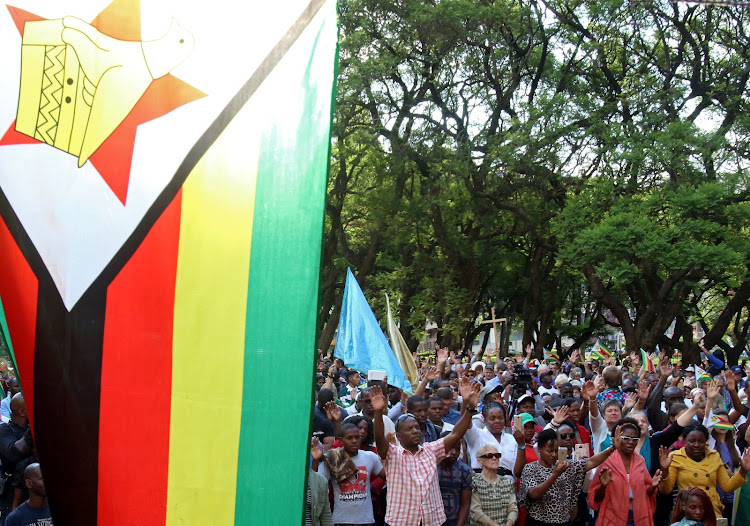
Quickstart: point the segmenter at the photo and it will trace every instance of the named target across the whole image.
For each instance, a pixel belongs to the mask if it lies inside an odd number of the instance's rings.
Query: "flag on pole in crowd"
[[[347,274],[341,313],[334,352],[334,356],[343,360],[346,366],[364,372],[371,370],[386,370],[388,377],[388,383],[406,391],[411,391],[412,387],[388,342],[351,270],[347,268]]]
[[[392,349],[397,359],[402,370],[412,387],[412,390],[406,391],[413,393],[419,385],[418,373],[415,362],[407,345],[396,324],[392,314],[388,295],[386,293],[387,317],[387,329]]]
[[[607,359],[612,357],[612,355],[608,348],[604,345],[598,340],[597,340],[592,351],[592,356],[600,360],[604,361]]]
[[[642,362],[642,368],[649,372],[654,372],[655,368],[654,364],[650,356],[642,349],[640,349],[641,356]]]
[[[706,380],[710,381],[712,378],[707,372],[706,370],[702,369],[699,365],[695,365],[695,372],[696,382],[700,382]]]
[[[335,0],[290,0],[242,5],[225,0],[208,3],[140,0],[13,0],[0,13],[0,213],[0,296],[39,455],[54,523],[88,525],[298,524],[302,523],[310,432],[308,418],[288,418],[310,412],[314,368],[321,248],[337,48]],[[296,387],[279,398],[277,381],[280,366]],[[284,428],[286,454],[268,455],[279,447],[277,429]],[[196,415],[208,415],[221,425],[196,425]],[[286,492],[268,492],[281,484]]]

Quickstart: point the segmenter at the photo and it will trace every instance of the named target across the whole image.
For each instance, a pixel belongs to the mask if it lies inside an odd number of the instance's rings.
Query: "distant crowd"
[[[746,484],[750,463],[750,408],[744,386],[750,367],[737,365],[728,368],[722,352],[703,349],[704,362],[692,365],[673,364],[665,353],[655,367],[633,352],[623,359],[592,360],[575,350],[562,363],[556,356],[542,362],[531,360],[531,350],[507,359],[460,357],[438,347],[433,361],[417,359],[419,383],[410,394],[383,381],[367,381],[367,371],[357,371],[329,354],[319,356],[305,524],[316,525],[462,526],[470,524],[489,525],[641,526],[750,524],[750,484]]]

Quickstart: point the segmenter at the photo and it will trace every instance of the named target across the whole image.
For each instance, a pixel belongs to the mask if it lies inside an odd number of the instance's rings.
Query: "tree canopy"
[[[437,324],[441,343],[456,349],[468,346],[487,325],[478,324],[492,306],[538,350],[567,335],[579,345],[611,325],[622,329],[628,350],[661,346],[696,353],[691,323],[704,324],[707,346],[722,345],[735,360],[747,341],[750,292],[750,205],[748,183],[750,40],[747,11],[742,8],[694,5],[665,1],[340,0],[341,50],[324,247],[320,348],[328,347],[338,322],[346,266],[351,266],[377,314],[383,314],[385,291],[391,295],[406,341],[414,348],[428,321]],[[664,334],[675,321],[674,335]]]

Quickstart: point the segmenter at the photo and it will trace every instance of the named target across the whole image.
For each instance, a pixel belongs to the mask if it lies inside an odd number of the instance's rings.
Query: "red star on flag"
[[[124,120],[94,153],[89,160],[116,196],[124,205],[126,201],[135,139],[137,127],[141,124],[160,117],[188,103],[207,96],[189,84],[170,74],[166,74],[152,82],[140,99]],[[140,0],[115,0],[96,16],[91,25],[105,35],[121,40],[134,41],[141,41]],[[22,38],[26,22],[46,20],[47,19],[13,6],[6,6]],[[0,141],[0,145],[36,144],[46,144],[38,140],[16,131],[15,120]]]

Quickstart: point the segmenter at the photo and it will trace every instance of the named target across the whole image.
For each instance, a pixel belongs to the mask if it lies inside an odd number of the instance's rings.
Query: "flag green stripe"
[[[273,96],[278,101],[282,92],[288,93],[286,107],[270,110],[260,150],[248,288],[245,347],[243,400],[238,461],[235,524],[301,524],[303,516],[312,394],[324,205],[329,157],[331,111],[337,31],[335,2],[328,0],[315,19],[267,80],[256,96]],[[294,389],[288,388],[293,377]]]

